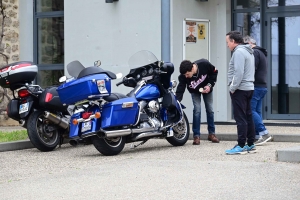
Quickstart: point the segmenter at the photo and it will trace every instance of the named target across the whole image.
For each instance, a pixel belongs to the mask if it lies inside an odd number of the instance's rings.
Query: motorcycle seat
[[[105,74],[111,78],[112,79],[116,79],[116,75],[112,72],[105,70],[101,69],[103,68],[95,67],[88,67],[84,69],[79,73],[79,74],[77,78],[78,78],[78,79],[89,75],[96,74]]]
[[[110,102],[120,99],[128,97],[127,96],[123,94],[119,93],[112,93],[110,94],[112,95],[103,97],[104,100],[108,102]]]

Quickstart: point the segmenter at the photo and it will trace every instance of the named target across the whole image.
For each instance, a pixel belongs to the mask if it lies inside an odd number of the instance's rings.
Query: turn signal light
[[[95,115],[95,119],[96,117],[97,119],[101,117],[101,113],[99,112],[97,112],[93,115]]]
[[[77,125],[78,124],[78,120],[77,119],[73,119],[72,121],[73,125]]]

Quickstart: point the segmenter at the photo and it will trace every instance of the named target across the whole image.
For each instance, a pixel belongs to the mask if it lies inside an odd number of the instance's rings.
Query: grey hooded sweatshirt
[[[233,53],[231,59],[229,63],[228,76],[228,81],[229,91],[233,93],[234,92],[238,89],[239,90],[243,90],[247,91],[250,90],[254,90],[254,84],[255,64],[254,60],[253,51],[250,45],[237,45],[233,51]]]

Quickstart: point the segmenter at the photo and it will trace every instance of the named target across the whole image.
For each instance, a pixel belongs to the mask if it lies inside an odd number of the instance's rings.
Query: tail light
[[[85,112],[83,114],[82,112],[82,117],[83,119],[87,119],[94,113],[90,112]]]
[[[29,90],[23,89],[22,89],[18,91],[18,96],[22,98],[29,96],[31,94],[27,91]]]
[[[45,98],[45,102],[47,102],[51,101],[51,100],[53,96],[51,93],[47,93]]]

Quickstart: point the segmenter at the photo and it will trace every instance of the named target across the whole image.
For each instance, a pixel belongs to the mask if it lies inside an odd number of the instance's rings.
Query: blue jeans
[[[191,93],[194,108],[193,111],[193,133],[194,137],[196,136],[200,136],[200,132],[201,116],[201,93]],[[211,134],[215,134],[214,116],[213,107],[213,96],[212,92],[207,94],[202,94],[205,106],[207,119],[207,125],[208,133]]]
[[[265,127],[263,123],[262,114],[262,103],[263,99],[267,92],[267,88],[260,87],[256,87],[255,86],[254,91],[251,101],[251,105],[253,120],[255,125],[256,139],[263,135],[268,134],[268,132]]]

